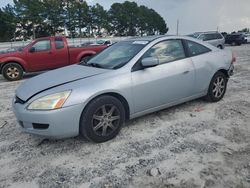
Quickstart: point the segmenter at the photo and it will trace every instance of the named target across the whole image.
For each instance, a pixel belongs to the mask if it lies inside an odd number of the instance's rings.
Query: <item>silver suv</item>
[[[205,41],[216,47],[221,48],[219,49],[224,49],[225,41],[225,39],[221,33],[214,31],[216,32],[197,32],[190,35],[189,36]]]

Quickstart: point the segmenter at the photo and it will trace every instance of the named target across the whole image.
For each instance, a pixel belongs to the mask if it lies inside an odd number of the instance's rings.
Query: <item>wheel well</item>
[[[229,78],[228,71],[224,69],[221,69],[217,72],[221,72],[226,75],[227,78]]]
[[[25,71],[24,67],[19,63],[15,61],[7,61],[9,62],[2,63],[0,66],[0,73],[2,73],[2,70],[4,66],[10,63],[15,63],[21,66],[23,70],[24,71]]]
[[[222,49],[223,47],[224,46],[220,44],[216,47]]]
[[[123,105],[125,110],[125,114],[126,120],[128,120],[130,115],[130,112],[129,105],[126,99],[121,95],[117,93],[111,92],[107,93],[105,93],[97,96],[90,101],[89,100],[88,104],[95,99],[101,96],[107,95],[110,96],[117,98]]]
[[[95,54],[83,54],[85,55],[81,56],[80,60],[86,57],[93,56]]]

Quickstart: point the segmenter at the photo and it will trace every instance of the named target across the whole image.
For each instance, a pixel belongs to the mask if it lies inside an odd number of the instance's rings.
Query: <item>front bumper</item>
[[[83,105],[77,105],[66,107],[60,109],[47,111],[35,111],[27,110],[25,104],[13,103],[13,110],[22,131],[28,133],[34,134],[48,138],[54,138],[56,139],[73,137],[79,135],[79,125],[81,114],[83,109]]]

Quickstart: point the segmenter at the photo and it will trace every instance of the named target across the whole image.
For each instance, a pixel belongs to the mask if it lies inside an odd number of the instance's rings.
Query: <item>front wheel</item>
[[[24,72],[22,67],[19,64],[15,63],[9,63],[5,65],[4,64],[2,71],[2,75],[3,73],[4,78],[10,81],[14,81],[22,79],[23,75]]]
[[[119,132],[121,128],[125,121],[125,112],[124,108],[122,104],[117,98],[110,96],[102,96],[95,99],[91,102],[90,103],[83,112],[81,117],[80,126],[80,134],[82,135],[89,140],[97,143],[104,142],[110,140],[116,136]]]
[[[207,95],[206,94],[206,99],[209,101],[213,102],[217,102],[221,100],[223,98],[227,88],[227,82],[228,80],[225,74],[221,72],[217,72],[213,77],[210,83]]]

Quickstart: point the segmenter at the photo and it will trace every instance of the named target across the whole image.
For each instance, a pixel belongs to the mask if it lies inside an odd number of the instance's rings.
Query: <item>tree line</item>
[[[104,7],[99,4],[89,6],[86,1],[80,0],[15,0],[13,5],[8,5],[0,9],[0,41],[9,41],[17,38],[21,39],[36,38],[46,36],[55,35],[55,33],[60,32],[67,31],[70,37],[88,37],[108,35],[121,36],[127,36],[163,34],[167,33],[168,29],[165,21],[156,11],[145,6],[140,6],[134,2],[125,1],[124,3],[114,3],[109,10],[105,10]]]

